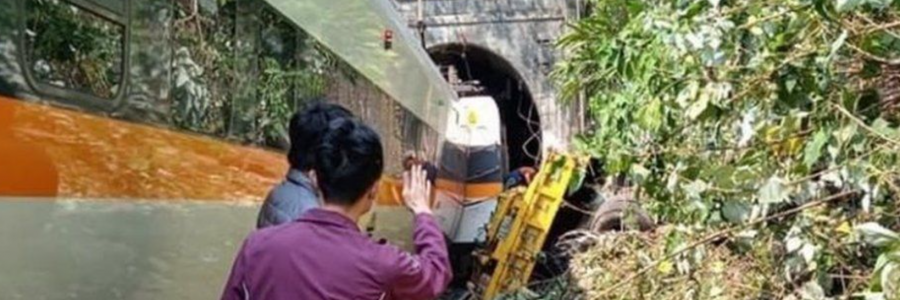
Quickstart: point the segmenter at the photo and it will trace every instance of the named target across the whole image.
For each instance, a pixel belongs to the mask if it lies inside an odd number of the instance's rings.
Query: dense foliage
[[[140,105],[149,108],[137,117],[191,131],[231,138],[243,142],[274,147],[285,147],[286,125],[290,116],[304,101],[325,95],[330,85],[340,80],[353,82],[358,74],[313,38],[278,14],[261,1],[220,0],[211,2],[195,0],[173,1],[148,1],[135,4],[131,17],[129,30],[124,26],[70,2],[57,0],[24,1],[28,14],[26,35],[29,69],[38,81],[110,100],[125,92],[127,100],[145,102]]]
[[[236,138],[257,144],[283,147],[289,117],[302,101],[324,95],[330,56],[310,37],[261,3],[241,4],[232,0],[218,0],[214,10],[210,7],[204,8],[194,0],[178,6],[173,24],[175,41],[174,74],[175,122],[179,127],[217,134],[237,133]],[[239,23],[253,24],[249,33],[243,33]],[[247,78],[247,69],[258,72],[257,78]]]
[[[66,87],[108,98],[115,97],[119,89],[122,72],[122,39],[124,29],[89,13],[75,7],[48,0],[26,1],[28,6],[27,27],[27,41],[32,50],[30,54],[32,58],[31,72],[37,79],[57,86]]]
[[[676,273],[687,274],[702,268],[702,252],[690,251],[713,242],[728,245],[731,251],[758,266],[777,266],[754,293],[757,297],[774,298],[802,295],[806,298],[849,296],[896,299],[900,296],[900,159],[900,0],[764,0],[758,1],[590,0],[590,15],[573,25],[571,32],[560,41],[568,56],[554,73],[568,99],[581,95],[587,98],[595,129],[579,140],[582,148],[605,161],[610,172],[626,174],[639,188],[640,201],[662,222],[681,227],[665,239],[667,253],[642,262],[636,276],[624,273],[602,288],[608,296],[642,276],[670,276],[653,270],[660,266],[679,266]],[[650,296],[653,289],[637,290]]]

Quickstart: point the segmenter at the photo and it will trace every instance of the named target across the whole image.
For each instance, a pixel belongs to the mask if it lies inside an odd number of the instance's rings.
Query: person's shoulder
[[[314,194],[313,189],[310,182],[305,177],[301,177],[293,180],[288,179],[281,184],[275,187],[274,192],[278,191],[281,192],[290,192],[301,191],[305,193]]]
[[[273,233],[277,231],[279,226],[270,226],[252,231],[245,239],[246,248],[249,250],[258,246],[262,242],[270,238],[273,234]]]
[[[285,232],[293,232],[302,231],[306,224],[302,222],[293,221],[287,223],[281,224],[260,229],[255,231],[254,233],[259,241],[266,241],[276,237],[284,235]]]
[[[291,222],[282,224],[267,227],[256,230],[249,234],[245,241],[245,251],[249,253],[257,253],[286,242],[284,236],[292,236],[286,232],[293,232],[302,230],[303,223],[297,222]]]
[[[282,183],[271,190],[262,205],[257,221],[257,227],[267,227],[291,222],[295,220],[304,212],[319,205],[315,194],[310,191],[305,192],[293,187],[289,187],[288,184]]]
[[[317,196],[311,188],[304,185],[296,184],[287,181],[273,188],[268,195],[266,201],[269,204],[283,209],[285,206],[306,205],[317,203]]]
[[[305,184],[300,184],[290,181],[286,180],[272,189],[270,193],[271,196],[282,196],[286,195],[300,191],[305,193],[314,194],[311,187]]]

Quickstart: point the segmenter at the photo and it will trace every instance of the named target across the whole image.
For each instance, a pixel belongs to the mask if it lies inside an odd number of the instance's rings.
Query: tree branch
[[[190,4],[190,8],[191,10],[189,14],[189,15],[184,18],[175,21],[175,24],[178,25],[185,23],[194,19],[198,16],[199,12],[199,0],[191,0]]]
[[[727,228],[711,234],[699,240],[694,242],[679,250],[668,254],[644,267],[632,275],[622,280],[600,293],[599,297],[603,297],[633,281],[654,268],[664,261],[669,260],[692,249],[742,229],[798,213],[808,209],[822,205],[831,202],[843,199],[849,196],[857,194],[859,190],[851,190],[832,195],[821,199],[809,202],[797,207],[774,214],[770,216],[747,223]]]
[[[891,65],[900,65],[900,58],[896,59],[890,59],[879,56],[862,49],[855,45],[851,43],[847,43],[848,48],[849,47],[864,57],[870,60],[876,61],[884,64]]]
[[[881,139],[895,145],[900,146],[900,141],[895,140],[888,137],[883,134],[876,131],[850,112],[840,105],[832,102],[832,106],[847,117],[869,132]]]

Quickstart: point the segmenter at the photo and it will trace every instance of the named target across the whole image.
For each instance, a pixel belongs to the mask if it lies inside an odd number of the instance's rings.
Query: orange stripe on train
[[[503,190],[502,184],[498,182],[480,183],[463,183],[456,181],[438,178],[435,183],[435,191],[457,195],[463,192],[463,196],[458,196],[453,198],[464,198],[468,201],[481,201],[489,198],[498,196]],[[399,206],[403,204],[400,195],[402,189],[402,182],[398,179],[386,176],[382,178],[376,199],[376,204],[383,206]],[[434,199],[432,195],[432,206]]]
[[[251,147],[236,145],[208,137],[179,132],[168,129],[122,121],[40,104],[30,103],[0,96],[0,196],[60,197],[73,198],[97,198],[121,201],[152,199],[168,201],[195,200],[261,201],[273,185],[281,181],[288,167],[282,154]],[[385,176],[376,202],[380,205],[397,206],[402,204],[398,196],[402,185],[396,177]],[[459,191],[463,185],[446,186],[439,181],[435,189]]]
[[[80,197],[119,199],[210,200],[258,200],[263,198],[273,184],[281,180],[287,168],[284,155],[255,148],[235,145],[207,137],[101,117],[54,107],[0,97],[0,195]]]

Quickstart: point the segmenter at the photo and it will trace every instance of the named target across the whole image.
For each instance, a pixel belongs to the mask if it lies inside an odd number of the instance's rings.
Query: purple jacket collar
[[[314,223],[324,225],[337,227],[347,229],[356,232],[360,232],[358,225],[348,217],[340,213],[319,208],[313,208],[301,216],[297,221],[302,222]]]

